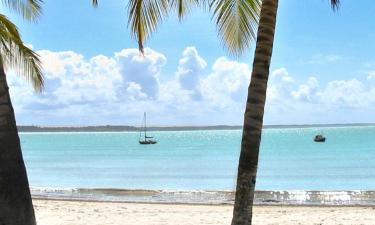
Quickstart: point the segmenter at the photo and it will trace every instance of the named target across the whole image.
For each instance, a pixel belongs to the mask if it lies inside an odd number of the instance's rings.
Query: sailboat
[[[318,135],[316,135],[314,139],[315,142],[325,142],[326,139],[327,138],[320,134]]]
[[[326,138],[327,137],[324,137],[323,133],[321,130],[320,134],[316,135],[314,139],[315,142],[325,142]]]
[[[158,142],[151,136],[147,136],[146,118],[146,112],[144,112],[144,116],[143,120],[144,124],[144,129],[141,129],[140,134],[139,140],[139,144],[155,144]],[[143,133],[144,135],[141,134]]]

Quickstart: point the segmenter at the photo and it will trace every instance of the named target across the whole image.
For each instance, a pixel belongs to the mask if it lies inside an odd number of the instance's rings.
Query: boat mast
[[[144,112],[144,139],[146,140],[147,135],[146,134],[146,112]]]

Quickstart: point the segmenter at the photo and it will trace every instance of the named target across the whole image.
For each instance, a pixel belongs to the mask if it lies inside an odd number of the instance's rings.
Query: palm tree
[[[14,69],[19,75],[23,76],[30,82],[37,91],[41,91],[43,87],[43,78],[41,70],[41,63],[37,54],[23,43],[16,26],[4,15],[0,13],[0,224],[13,225],[34,225],[36,224],[26,171],[22,155],[13,107],[12,106],[7,84],[6,69]],[[8,8],[21,14],[23,18],[29,21],[36,21],[41,12],[41,6],[42,0],[2,0],[1,3]]]
[[[263,119],[270,65],[271,62],[278,4],[278,0],[153,0],[130,0],[128,5],[129,13],[129,24],[133,35],[137,39],[140,51],[143,53],[143,45],[146,39],[150,37],[150,34],[156,30],[158,26],[167,15],[170,9],[176,10],[180,19],[194,6],[204,6],[207,2],[212,11],[218,27],[218,33],[221,38],[224,45],[228,48],[229,52],[235,55],[239,55],[248,49],[252,41],[256,40],[256,48],[253,62],[253,66],[244,116],[243,129],[241,147],[237,177],[237,181],[234,210],[233,213],[232,225],[251,225],[252,221],[252,211],[257,172],[259,151],[263,124]],[[330,0],[333,9],[337,9],[340,0]],[[97,0],[93,0],[94,5],[97,5]]]
[[[237,176],[237,182],[234,208],[233,212],[232,225],[252,225],[252,212],[257,171],[259,151],[263,124],[263,118],[266,99],[267,86],[272,55],[278,5],[278,0],[262,0],[259,23],[256,41],[256,47],[253,62],[253,66],[250,84],[248,90],[248,94],[245,111],[240,155]],[[331,0],[331,5],[334,10],[339,6],[339,0]],[[241,52],[243,44],[241,43],[232,50]],[[220,2],[223,0],[213,0]],[[230,41],[225,41],[231,45]],[[242,2],[250,2],[245,0]]]

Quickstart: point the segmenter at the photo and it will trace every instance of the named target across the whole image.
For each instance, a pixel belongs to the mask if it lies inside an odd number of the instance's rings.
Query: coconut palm
[[[251,43],[256,40],[256,46],[251,77],[245,109],[241,147],[237,178],[237,183],[234,209],[233,214],[232,225],[251,225],[252,217],[252,210],[258,163],[259,150],[261,139],[265,103],[266,99],[267,85],[272,54],[278,4],[278,0],[129,0],[128,7],[129,14],[128,23],[135,38],[137,39],[140,51],[143,52],[144,43],[157,28],[160,23],[166,18],[170,10],[176,10],[180,20],[193,6],[204,6],[208,3],[209,7],[213,14],[217,25],[218,35],[231,54],[239,55],[248,49]],[[334,10],[339,6],[339,0],[330,0]],[[97,5],[97,0],[93,0],[94,5]]]
[[[41,63],[37,54],[23,43],[17,28],[6,16],[0,13],[0,224],[13,225],[34,225],[36,224],[25,166],[22,155],[15,117],[8,89],[6,71],[8,69],[12,69],[21,76],[31,83],[36,91],[41,91],[43,86],[43,78],[41,70]],[[2,0],[1,2],[4,6],[21,14],[24,19],[30,21],[36,21],[41,12],[41,6],[42,0]]]
[[[267,86],[272,55],[278,5],[278,0],[261,0],[261,8],[258,29],[256,39],[256,47],[253,62],[253,66],[244,115],[244,120],[241,147],[237,176],[237,182],[234,208],[233,212],[232,225],[252,225],[252,211],[257,172],[259,151],[263,124],[263,118],[266,99]],[[228,46],[229,50],[240,53],[248,47],[246,40],[250,39],[245,37],[245,41],[237,41],[236,36],[230,37],[231,33],[225,34],[225,31],[230,31],[232,24],[224,31],[225,42]],[[231,13],[243,14],[247,12],[239,9],[242,7],[237,7],[237,10],[230,9],[218,14],[218,19],[222,15],[228,18]],[[331,0],[332,9],[337,9],[340,0]],[[218,20],[219,29],[221,24],[226,24],[226,18]],[[233,3],[236,2],[249,3],[249,0],[237,1],[226,0]],[[225,0],[213,0],[213,2],[225,2]],[[238,30],[245,26],[237,26]],[[252,1],[254,5],[258,1]],[[250,30],[245,32],[248,34]]]

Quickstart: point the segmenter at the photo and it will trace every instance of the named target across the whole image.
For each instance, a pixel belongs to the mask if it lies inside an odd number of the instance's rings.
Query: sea
[[[154,131],[149,134],[156,137],[158,143],[154,145],[142,145],[138,144],[139,132],[20,132],[20,139],[32,194],[34,198],[76,199],[102,201],[190,203],[205,204],[233,204],[242,130],[195,130],[193,131]],[[256,188],[256,204],[318,204],[375,205],[375,126],[368,126],[349,126],[282,128],[269,128],[263,129]],[[313,142],[314,135],[322,133],[328,139],[323,143]]]

